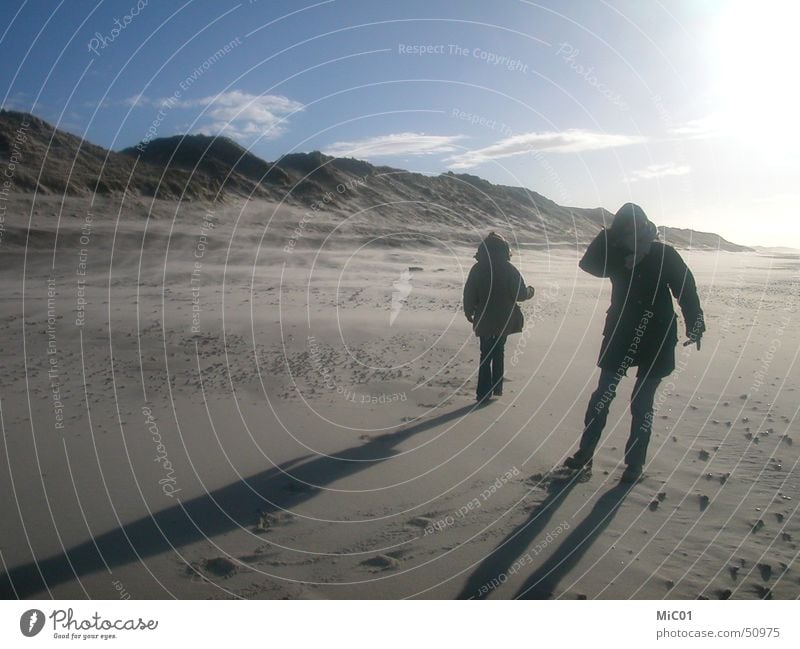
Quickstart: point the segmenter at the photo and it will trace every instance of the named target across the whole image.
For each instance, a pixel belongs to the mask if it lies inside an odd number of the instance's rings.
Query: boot
[[[567,458],[564,462],[564,466],[570,469],[576,470],[591,469],[592,467],[592,456],[588,457],[579,451],[572,456]]]

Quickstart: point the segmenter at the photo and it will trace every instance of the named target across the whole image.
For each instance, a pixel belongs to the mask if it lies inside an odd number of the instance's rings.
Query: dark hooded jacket
[[[470,270],[463,292],[463,304],[465,315],[473,320],[473,329],[476,336],[500,336],[522,331],[522,313],[513,314],[516,302],[531,299],[533,292],[529,291],[522,276],[510,261],[510,249],[505,239],[491,232],[479,246],[475,257],[477,261]]]
[[[675,347],[678,342],[676,317],[671,296],[677,298],[688,331],[705,331],[703,315],[693,275],[677,251],[672,247],[659,241],[653,241],[647,254],[630,270],[625,265],[626,252],[613,243],[613,239],[604,228],[590,244],[579,264],[580,268],[594,276],[611,278],[612,287],[611,304],[607,312],[598,364],[602,368],[624,374],[628,367],[638,366],[638,376],[665,377],[675,369]]]

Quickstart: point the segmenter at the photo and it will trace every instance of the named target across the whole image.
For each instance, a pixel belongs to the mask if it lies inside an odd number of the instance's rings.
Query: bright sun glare
[[[758,2],[740,1],[724,4],[710,43],[718,83],[717,87],[724,126],[747,140],[761,143],[772,151],[798,143],[797,115],[799,98],[797,73],[798,45],[798,26],[800,22],[800,3],[795,0],[762,0]]]

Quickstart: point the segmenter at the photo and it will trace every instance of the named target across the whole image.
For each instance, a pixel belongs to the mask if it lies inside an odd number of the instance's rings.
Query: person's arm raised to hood
[[[615,245],[607,229],[603,229],[590,243],[579,263],[579,267],[586,272],[597,277],[607,277],[624,267],[624,258]]]

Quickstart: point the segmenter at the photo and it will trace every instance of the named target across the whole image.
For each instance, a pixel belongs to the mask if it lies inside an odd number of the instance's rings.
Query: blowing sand
[[[661,384],[645,480],[633,486],[619,484],[632,376],[622,382],[589,481],[568,480],[553,470],[576,447],[586,403],[600,373],[595,364],[610,286],[576,267],[584,247],[523,246],[512,259],[538,294],[523,306],[528,328],[507,342],[505,395],[483,408],[474,407],[478,344],[460,310],[461,290],[475,250],[452,243],[445,229],[399,238],[336,236],[333,220],[298,225],[297,214],[259,204],[207,213],[200,204],[173,220],[175,207],[162,203],[148,221],[140,207],[87,222],[88,201],[67,203],[58,226],[50,213],[33,214],[30,236],[22,200],[17,223],[3,232],[1,346],[5,369],[0,396],[3,432],[0,502],[4,596],[72,598],[455,598],[794,598],[800,595],[798,430],[800,256],[681,250],[697,279],[708,327],[702,348],[677,346],[677,371]]]

